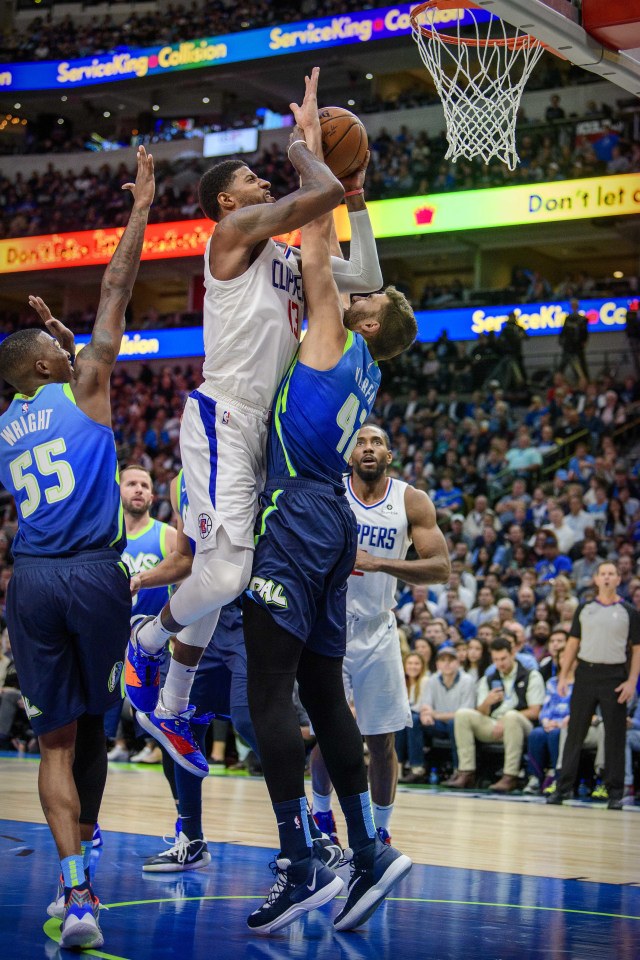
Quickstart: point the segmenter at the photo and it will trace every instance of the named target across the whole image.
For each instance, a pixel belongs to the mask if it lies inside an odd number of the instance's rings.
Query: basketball
[[[347,109],[333,106],[324,108],[319,111],[319,116],[322,133],[322,146],[325,161],[336,177],[341,178],[353,173],[363,162],[368,146],[368,138],[364,126],[358,117]]]

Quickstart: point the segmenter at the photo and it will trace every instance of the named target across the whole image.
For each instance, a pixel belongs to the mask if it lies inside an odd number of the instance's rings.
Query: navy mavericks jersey
[[[169,526],[151,517],[148,524],[141,532],[134,536],[128,534],[126,543],[122,557],[132,576],[154,567],[167,555],[166,544],[166,533]],[[132,610],[133,614],[155,615],[159,613],[171,596],[173,587],[162,586],[141,589],[132,599]]]
[[[16,500],[18,519],[18,531],[13,543],[13,555],[60,556],[112,546],[121,552],[125,542],[116,453],[112,428],[93,421],[78,408],[69,384],[53,383],[41,386],[32,397],[16,394],[9,407],[0,418],[0,481]]]
[[[349,331],[342,358],[333,368],[323,371],[312,369],[295,358],[276,395],[268,449],[268,477],[297,477],[331,483],[340,488],[359,430],[371,411],[381,379],[380,370],[370,354],[364,339],[360,334]]]

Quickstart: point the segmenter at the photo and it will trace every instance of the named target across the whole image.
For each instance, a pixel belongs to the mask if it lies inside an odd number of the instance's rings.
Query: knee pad
[[[200,619],[187,626],[177,634],[177,638],[186,645],[197,647],[203,649],[207,647],[215,630],[219,617],[220,610],[218,608]]]

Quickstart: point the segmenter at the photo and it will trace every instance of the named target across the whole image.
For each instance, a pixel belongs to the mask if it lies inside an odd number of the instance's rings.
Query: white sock
[[[166,681],[161,693],[163,708],[174,714],[182,713],[188,708],[191,689],[197,670],[197,666],[190,667],[182,664],[172,658],[170,663]]]
[[[175,632],[167,629],[162,625],[160,614],[153,619],[144,624],[137,633],[137,639],[139,644],[147,654],[157,655],[163,648],[168,640]]]
[[[376,828],[382,828],[388,831],[391,817],[394,806],[393,802],[390,806],[380,806],[372,801],[372,805],[374,821]]]
[[[319,794],[312,790],[313,799],[312,812],[314,814],[321,812],[331,812],[332,791],[327,795]]]

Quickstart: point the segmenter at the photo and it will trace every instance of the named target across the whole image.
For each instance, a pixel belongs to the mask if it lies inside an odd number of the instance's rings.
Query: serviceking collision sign
[[[74,60],[0,64],[0,90],[15,91],[35,89],[69,89],[93,84],[252,60],[346,44],[360,43],[408,34],[410,30],[409,12],[415,4],[405,4],[397,6],[213,37],[199,38],[177,44],[141,48],[117,47],[110,54]],[[436,12],[435,23],[472,22],[469,12],[463,8]],[[478,10],[474,12],[476,20],[490,19],[489,13]]]

